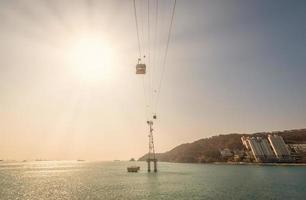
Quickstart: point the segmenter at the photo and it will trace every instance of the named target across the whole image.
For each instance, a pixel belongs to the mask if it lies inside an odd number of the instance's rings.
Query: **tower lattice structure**
[[[147,161],[148,165],[148,172],[151,172],[151,162],[155,163],[154,164],[154,172],[157,172],[157,161],[155,153],[154,143],[153,134],[153,121],[147,121],[147,123],[149,126],[149,136],[148,134],[149,140],[149,149]]]

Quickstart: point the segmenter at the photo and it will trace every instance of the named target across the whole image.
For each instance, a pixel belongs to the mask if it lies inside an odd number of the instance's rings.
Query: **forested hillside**
[[[266,136],[269,134],[275,134],[279,135],[283,137],[286,143],[290,144],[299,143],[306,143],[306,129],[300,129],[296,130],[290,130],[275,132],[268,132],[249,134],[231,134],[214,136],[207,138],[201,139],[191,143],[182,144],[176,147],[169,151],[162,153],[157,154],[158,161],[174,162],[178,162],[199,163],[223,161],[220,154],[220,149],[228,148],[232,150],[242,150],[243,146],[240,138],[243,136]],[[138,159],[142,161],[146,160],[147,154]]]

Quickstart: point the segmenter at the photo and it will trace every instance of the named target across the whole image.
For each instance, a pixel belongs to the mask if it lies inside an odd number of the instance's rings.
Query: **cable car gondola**
[[[146,74],[146,64],[144,64],[140,63],[141,59],[139,57],[138,62],[136,66],[136,74]]]
[[[136,74],[146,74],[146,65],[144,64],[137,64],[136,67]]]

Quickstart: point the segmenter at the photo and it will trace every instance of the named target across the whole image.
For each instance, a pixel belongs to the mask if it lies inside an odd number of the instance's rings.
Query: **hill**
[[[269,134],[274,134],[282,136],[287,144],[306,143],[306,129],[297,129],[293,130],[289,130],[273,132],[267,132],[248,134],[231,134],[214,136],[207,138],[201,139],[191,143],[187,143],[177,146],[171,150],[164,153],[159,153],[155,155],[159,161],[170,162],[202,163],[211,162],[218,162],[223,161],[219,150],[227,148],[234,150],[243,150],[244,148],[240,138],[243,136],[266,136]],[[145,161],[147,157],[147,154],[138,159],[141,161]]]

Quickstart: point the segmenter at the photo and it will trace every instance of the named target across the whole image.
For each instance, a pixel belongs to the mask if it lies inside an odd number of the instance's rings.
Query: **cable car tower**
[[[151,172],[151,163],[152,161],[154,165],[154,172],[157,172],[157,159],[156,159],[154,146],[153,133],[154,129],[152,128],[153,124],[153,121],[151,120],[149,121],[147,121],[147,123],[149,127],[149,136],[148,134],[149,140],[149,149],[147,161],[148,167],[148,172]],[[156,118],[155,114],[153,117]]]
[[[148,167],[147,171],[150,172],[151,172],[151,162],[153,162],[154,172],[157,172],[157,160],[156,158],[154,145],[153,134],[154,129],[153,128],[153,120],[149,120],[148,119],[147,124],[149,127],[149,136],[148,134],[149,140],[149,147],[148,156],[146,162],[147,160]],[[146,65],[140,63],[141,59],[139,57],[138,62],[138,63],[136,66],[136,74],[138,74],[142,75],[146,74]],[[154,114],[153,117],[153,119],[157,119],[156,114]]]

